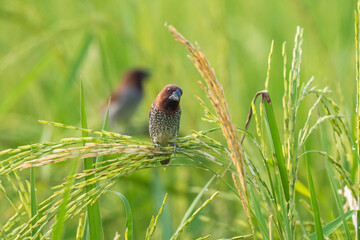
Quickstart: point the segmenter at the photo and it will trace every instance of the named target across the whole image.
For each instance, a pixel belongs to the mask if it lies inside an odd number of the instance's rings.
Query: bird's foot
[[[155,143],[155,148],[159,150],[160,148],[160,144],[159,143]]]
[[[173,143],[169,143],[168,146],[169,147],[173,146],[174,148],[174,155],[176,155],[176,149],[179,148],[179,144],[178,146],[174,141]]]

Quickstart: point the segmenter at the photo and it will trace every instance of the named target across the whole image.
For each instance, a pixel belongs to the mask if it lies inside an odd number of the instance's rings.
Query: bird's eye
[[[167,92],[170,93],[171,91],[170,87],[169,89],[168,87]]]

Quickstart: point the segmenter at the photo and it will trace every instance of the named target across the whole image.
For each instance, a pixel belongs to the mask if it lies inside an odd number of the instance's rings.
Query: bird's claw
[[[155,148],[160,149],[160,144],[159,143],[155,143]]]
[[[169,143],[168,145],[169,147],[172,146],[174,147],[174,155],[176,155],[176,149],[179,148],[179,144],[178,146],[174,141],[173,143]]]

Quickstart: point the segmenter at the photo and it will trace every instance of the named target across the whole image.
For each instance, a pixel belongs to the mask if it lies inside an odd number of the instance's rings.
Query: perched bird
[[[124,73],[123,80],[118,88],[112,93],[110,98],[109,115],[109,124],[114,126],[116,124],[120,122],[127,124],[129,124],[131,118],[141,101],[143,97],[143,81],[150,76],[149,72],[143,69],[134,69]],[[103,116],[105,116],[108,105],[106,102],[102,108]]]
[[[181,88],[176,85],[170,84],[172,85],[166,85],[157,96],[153,102],[150,109],[149,116],[149,131],[152,142],[158,147],[162,146],[166,146],[173,145],[176,152],[176,143],[169,143],[168,140],[176,138],[179,130],[181,113],[180,104],[180,99],[183,93]],[[161,165],[166,165],[170,163],[170,159],[161,161]]]

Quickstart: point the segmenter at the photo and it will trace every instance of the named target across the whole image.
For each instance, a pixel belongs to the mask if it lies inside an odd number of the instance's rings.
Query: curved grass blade
[[[267,119],[269,125],[271,136],[274,148],[281,179],[283,189],[287,202],[290,200],[289,189],[289,184],[285,161],[282,149],[282,146],[277,126],[271,100],[269,95],[267,91],[262,94],[264,100],[265,97],[264,105]]]
[[[343,224],[342,218],[340,215],[339,217],[325,225],[322,229],[325,236],[329,236],[332,233],[339,227]],[[346,220],[350,218],[352,215],[356,213],[356,210],[350,210],[344,214],[344,216]],[[316,232],[315,232],[308,236],[308,239],[310,240],[317,240],[318,238]]]
[[[126,222],[125,239],[132,240],[133,238],[133,220],[131,211],[131,207],[129,203],[124,195],[118,192],[110,190],[107,191],[110,192],[111,192],[119,196],[122,200],[124,204],[126,212]]]

